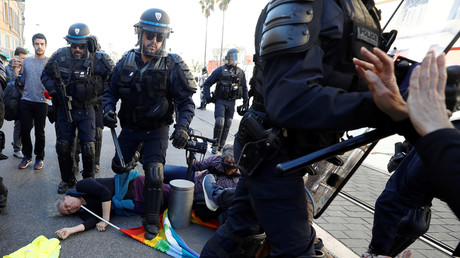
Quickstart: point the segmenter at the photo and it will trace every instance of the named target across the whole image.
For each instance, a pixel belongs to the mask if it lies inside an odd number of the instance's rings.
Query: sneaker
[[[216,211],[219,206],[218,206],[213,198],[213,192],[216,187],[217,189],[217,185],[214,176],[211,174],[209,174],[204,177],[202,184],[206,205],[210,211]]]
[[[15,157],[21,159],[24,157],[22,152],[19,150],[20,151],[15,151],[13,155]]]
[[[213,146],[212,149],[212,154],[217,154],[217,146]]]
[[[34,165],[34,170],[39,170],[43,168],[44,164],[43,160],[41,159],[36,159],[36,161]]]
[[[27,168],[32,162],[32,159],[27,158],[29,157],[24,156],[22,159],[22,160],[18,166],[19,169],[23,169]]]
[[[67,190],[74,187],[75,186],[75,182],[71,183],[68,183],[64,181],[61,181],[58,187],[58,191],[57,189],[58,194],[62,194],[66,193]]]

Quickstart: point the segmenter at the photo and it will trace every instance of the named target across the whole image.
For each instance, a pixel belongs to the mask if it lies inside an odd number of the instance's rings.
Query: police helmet
[[[88,26],[86,24],[82,23],[75,23],[69,27],[68,33],[65,37],[66,41],[70,44],[72,43],[79,44],[83,44],[87,43],[88,36],[89,38],[90,36],[90,30]]]
[[[144,53],[142,43],[142,35],[144,31],[148,31],[160,33],[164,33],[164,39],[161,41],[163,42],[162,46],[162,50],[164,50],[166,46],[166,40],[172,32],[170,25],[170,21],[169,16],[166,12],[160,9],[156,8],[152,8],[143,12],[140,18],[139,22],[134,25],[136,32],[138,36],[138,44],[140,47],[141,51],[145,54],[151,55],[153,53]]]
[[[231,60],[238,61],[238,57],[239,51],[237,49],[233,48],[232,48],[228,50],[226,56],[225,55],[225,60],[227,61]]]
[[[135,24],[134,26],[136,29],[138,34],[143,30],[151,31],[155,32],[164,33],[166,38],[169,38],[169,35],[171,32],[169,15],[164,11],[160,9],[156,8],[152,8],[147,10],[141,15],[139,23]]]

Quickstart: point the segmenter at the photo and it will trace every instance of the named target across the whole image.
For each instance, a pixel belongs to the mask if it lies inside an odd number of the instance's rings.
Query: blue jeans
[[[167,183],[172,180],[175,179],[187,179],[187,170],[188,168],[184,166],[168,165],[166,164],[164,167],[164,182]],[[192,171],[190,181],[194,182],[195,172],[193,168]]]

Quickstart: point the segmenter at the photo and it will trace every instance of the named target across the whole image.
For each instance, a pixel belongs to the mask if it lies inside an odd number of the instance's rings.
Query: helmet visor
[[[73,44],[71,43],[78,44],[86,44],[87,42],[87,35],[83,36],[79,36],[67,35],[65,38],[68,43]]]
[[[166,36],[167,37],[169,36],[170,28],[168,24],[157,23],[144,20],[141,20],[139,24],[143,31],[144,30],[155,32],[164,33]]]
[[[238,61],[238,54],[236,53],[232,53],[228,54],[227,59],[228,57],[228,60]]]

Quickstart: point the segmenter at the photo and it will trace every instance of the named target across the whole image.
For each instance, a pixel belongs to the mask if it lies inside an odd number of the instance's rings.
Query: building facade
[[[24,18],[25,2],[24,0],[0,0],[1,2],[0,30],[0,57],[3,61],[8,60],[13,57],[15,48],[19,46],[24,46],[24,36],[23,36],[25,20]]]

